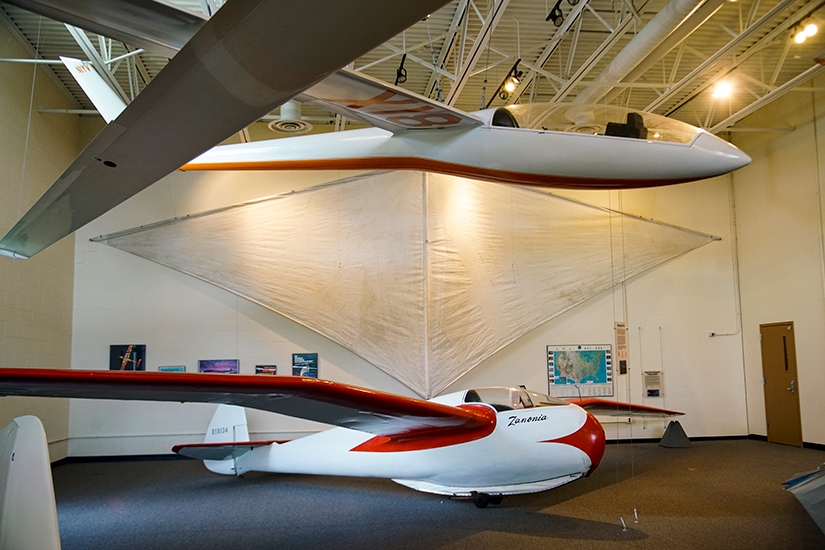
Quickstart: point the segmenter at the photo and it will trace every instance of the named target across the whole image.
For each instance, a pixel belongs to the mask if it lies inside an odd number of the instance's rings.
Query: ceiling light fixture
[[[797,44],[802,44],[810,37],[814,36],[818,31],[818,25],[812,21],[809,21],[794,28],[792,32],[794,42]]]
[[[521,60],[519,57],[508,72],[504,79],[500,84],[488,103],[487,103],[485,108],[489,108],[496,96],[503,100],[507,100],[512,93],[516,91],[520,83],[520,80],[523,75],[522,71],[518,70],[518,66]]]
[[[407,72],[405,68],[404,69],[404,65],[406,58],[406,52],[402,56],[401,61],[396,73],[395,85],[397,86],[406,82],[407,80]]]
[[[556,27],[560,27],[564,21],[564,17],[560,5],[562,0],[558,0],[554,6],[547,16],[545,20],[548,21],[552,20]],[[575,2],[578,3],[578,0]]]
[[[715,85],[712,97],[719,99],[728,97],[732,94],[733,88],[729,82],[725,81],[720,81]]]

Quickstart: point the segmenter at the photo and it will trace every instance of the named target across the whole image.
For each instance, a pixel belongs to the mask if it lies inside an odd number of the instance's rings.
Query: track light
[[[499,85],[493,96],[487,104],[485,108],[489,108],[496,95],[496,93],[501,100],[507,100],[513,92],[515,92],[519,85],[523,72],[517,69],[521,59],[517,59],[515,63],[508,72],[507,75]]]
[[[551,19],[556,27],[560,27],[564,21],[564,17],[560,5],[562,0],[558,0],[546,18],[546,21],[550,21]],[[578,0],[574,1],[578,4]],[[574,5],[571,1],[571,5]]]
[[[407,80],[407,72],[405,68],[404,69],[404,65],[406,58],[406,53],[404,53],[401,58],[401,62],[396,72],[396,76],[395,85],[404,84]]]
[[[795,43],[800,44],[804,43],[808,37],[814,36],[818,31],[818,26],[814,22],[810,21],[808,22],[796,27],[793,32],[793,39]]]

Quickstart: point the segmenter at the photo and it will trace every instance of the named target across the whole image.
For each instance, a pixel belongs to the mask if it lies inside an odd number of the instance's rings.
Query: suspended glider
[[[221,474],[238,475],[251,471],[388,478],[419,491],[457,497],[473,498],[479,507],[500,503],[503,496],[548,490],[586,476],[598,466],[605,448],[605,432],[592,413],[628,416],[663,416],[683,414],[673,411],[595,399],[582,399],[573,403],[520,388],[480,388],[453,393],[426,401],[333,382],[304,377],[30,369],[0,369],[0,395],[92,398],[221,403],[211,421],[204,443],[175,446],[173,450],[181,455],[204,460],[208,469]],[[289,442],[250,441],[243,406],[326,423],[337,427]]]

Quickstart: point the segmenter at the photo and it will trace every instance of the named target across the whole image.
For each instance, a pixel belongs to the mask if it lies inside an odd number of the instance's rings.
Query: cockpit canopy
[[[486,116],[492,126],[518,128],[641,139],[655,141],[689,144],[701,133],[700,129],[686,123],[659,115],[606,105],[592,105],[565,103],[512,105],[478,112],[477,116]]]
[[[499,412],[507,410],[532,408],[536,407],[549,406],[570,405],[567,401],[521,388],[499,387],[489,387],[468,390],[463,398],[464,403],[483,403],[491,405]]]

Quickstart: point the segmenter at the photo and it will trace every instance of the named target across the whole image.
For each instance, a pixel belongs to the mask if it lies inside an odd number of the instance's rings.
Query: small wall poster
[[[110,353],[109,370],[138,371],[145,371],[146,367],[145,363],[146,345],[142,344],[140,345],[131,344],[127,345],[110,345]]]
[[[173,365],[169,366],[158,366],[158,372],[185,372],[186,370],[185,365]]]
[[[223,359],[225,360],[198,360],[198,372],[203,373],[236,374],[239,372],[239,360],[236,359],[230,360]]]
[[[255,370],[255,374],[264,374],[277,375],[277,365],[256,365]]]
[[[292,355],[292,372],[293,376],[302,376],[314,378],[318,378],[318,353],[296,353]]]
[[[615,332],[616,346],[615,361],[618,366],[618,375],[626,375],[628,372],[628,353],[627,330],[627,324],[623,322],[615,322]]]

